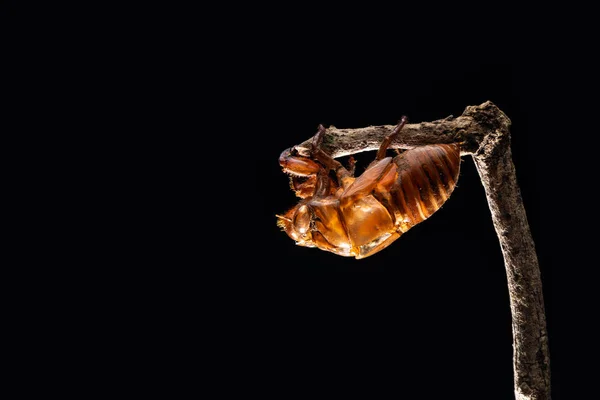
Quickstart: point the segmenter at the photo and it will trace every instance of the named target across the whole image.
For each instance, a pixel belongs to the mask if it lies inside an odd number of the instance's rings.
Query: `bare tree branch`
[[[550,374],[548,345],[542,287],[537,257],[516,177],[510,146],[510,119],[490,101],[477,106],[468,106],[462,115],[456,118],[450,117],[437,121],[406,125],[389,148],[409,148],[425,144],[462,142],[462,155],[472,155],[485,191],[493,221],[503,255],[507,276],[512,316],[515,396],[517,400],[550,400]],[[335,158],[371,150],[377,150],[381,142],[393,130],[394,124],[353,129],[328,128],[322,148]],[[307,156],[312,138],[295,147]]]
[[[467,107],[462,116],[455,118],[451,116],[441,120],[405,125],[399,135],[394,139],[389,148],[402,148],[406,149],[426,144],[463,142],[462,146],[462,155],[471,155],[478,150],[488,132],[502,128],[503,124],[510,126],[510,120],[490,101],[478,106]],[[351,129],[340,129],[330,126],[321,148],[335,158],[378,149],[383,139],[391,132],[395,125],[385,125]],[[310,138],[296,147],[301,154],[307,156],[312,138]]]

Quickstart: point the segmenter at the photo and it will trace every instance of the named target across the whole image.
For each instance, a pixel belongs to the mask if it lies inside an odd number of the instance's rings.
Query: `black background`
[[[249,255],[254,261],[249,299],[255,317],[275,330],[264,332],[259,342],[275,353],[272,362],[286,368],[309,368],[301,374],[308,383],[322,380],[330,387],[361,388],[374,397],[373,389],[393,393],[461,393],[462,398],[510,398],[512,387],[511,317],[503,261],[484,193],[472,160],[464,156],[458,187],[442,209],[380,253],[363,260],[340,257],[327,252],[299,247],[277,228],[275,214],[284,212],[297,201],[277,163],[279,152],[312,136],[318,123],[342,128],[395,123],[405,113],[414,123],[461,115],[465,107],[491,100],[512,119],[514,161],[534,239],[539,252],[545,291],[553,287],[553,261],[543,254],[552,244],[550,234],[555,228],[551,220],[544,218],[542,174],[549,155],[539,151],[536,142],[544,133],[528,109],[525,77],[515,61],[485,59],[465,63],[448,54],[422,56],[399,46],[386,52],[355,51],[345,54],[334,45],[331,52],[312,55],[308,60],[282,60],[272,73],[283,73],[280,87],[271,87],[273,100],[264,111],[264,118],[253,158],[258,172],[250,178],[258,192],[260,219],[246,238],[253,246]],[[276,369],[275,375],[301,387],[296,375]],[[553,296],[547,295],[549,327],[554,323]],[[358,172],[369,163],[374,154],[360,154]],[[466,378],[477,395],[464,396]],[[286,64],[300,69],[287,78]],[[560,360],[553,375],[560,387]]]
[[[462,114],[466,106],[492,101],[511,118],[513,159],[541,269],[550,345],[553,399],[570,399],[578,390],[590,394],[585,378],[590,369],[578,365],[590,334],[578,313],[590,294],[582,288],[579,275],[586,264],[576,249],[576,204],[581,188],[575,168],[565,156],[570,145],[568,137],[575,135],[580,103],[573,93],[581,90],[581,74],[587,67],[570,49],[547,38],[541,40],[534,33],[510,36],[502,24],[481,25],[447,36],[441,31],[431,42],[423,39],[427,26],[392,27],[373,24],[346,29],[331,21],[321,21],[326,35],[309,40],[292,36],[250,58],[260,64],[247,78],[251,83],[239,108],[250,107],[251,116],[243,131],[253,138],[246,154],[256,170],[239,178],[251,187],[253,222],[239,239],[244,244],[230,247],[243,261],[240,314],[251,328],[248,354],[266,362],[265,379],[280,381],[287,390],[313,392],[319,383],[327,394],[360,392],[364,398],[393,397],[411,392],[417,398],[509,399],[513,392],[511,316],[503,260],[483,190],[471,157],[463,157],[459,184],[449,201],[433,217],[416,227],[379,254],[360,261],[328,253],[298,246],[276,227],[275,214],[284,212],[297,202],[277,161],[280,152],[313,136],[319,123],[344,128],[396,123],[403,113],[412,122],[429,121]],[[360,155],[357,173],[370,161],[369,154]],[[311,21],[312,30],[321,30],[319,20]],[[573,61],[565,65],[559,62],[564,56]]]
[[[476,17],[437,10],[433,18],[428,11],[340,9],[332,13],[252,8],[239,9],[215,30],[208,28],[191,38],[184,32],[174,52],[184,57],[172,67],[175,85],[181,85],[177,113],[193,120],[189,125],[174,120],[172,127],[199,141],[192,145],[182,142],[174,155],[189,154],[191,168],[172,179],[194,203],[189,210],[174,210],[183,228],[171,233],[179,242],[167,262],[177,273],[166,292],[207,294],[199,310],[182,300],[183,313],[199,320],[205,333],[213,333],[205,348],[217,353],[212,372],[223,379],[223,389],[276,398],[312,397],[510,399],[513,395],[511,315],[503,260],[482,186],[470,156],[463,156],[458,186],[441,210],[378,254],[360,261],[297,245],[277,227],[275,214],[283,213],[297,202],[277,162],[280,152],[313,136],[318,125],[352,128],[396,123],[403,114],[413,123],[460,115],[467,106],[492,101],[511,119],[513,161],[540,264],[549,336],[553,399],[589,398],[592,368],[584,365],[594,333],[584,306],[592,297],[589,263],[582,254],[593,238],[579,233],[590,213],[584,213],[589,187],[581,172],[584,157],[573,157],[575,140],[593,138],[582,114],[591,116],[582,97],[588,93],[591,67],[586,55],[571,45],[578,38],[565,38],[563,29],[548,17],[494,9]],[[357,173],[367,165],[373,155],[366,152],[358,156]],[[178,250],[188,256],[181,263]]]
[[[52,82],[52,90],[23,95],[54,105],[61,94],[75,104],[59,108],[64,122],[41,130],[48,139],[71,123],[76,129],[75,153],[84,159],[99,146],[99,188],[64,202],[87,204],[88,197],[98,202],[77,213],[78,223],[97,232],[95,238],[73,228],[77,240],[64,245],[83,253],[66,284],[84,293],[68,297],[67,304],[82,307],[80,315],[93,319],[80,356],[95,363],[94,350],[109,353],[107,370],[132,384],[133,390],[153,389],[163,383],[169,393],[182,388],[247,398],[308,398],[513,399],[511,317],[503,260],[482,187],[471,159],[463,156],[458,186],[443,208],[381,252],[361,261],[295,245],[276,225],[276,217],[297,202],[277,161],[280,152],[311,137],[319,124],[347,128],[394,124],[405,114],[413,123],[460,115],[467,106],[492,101],[511,119],[513,159],[541,269],[550,348],[553,399],[588,399],[596,395],[597,334],[595,309],[597,254],[595,212],[597,113],[596,43],[588,44],[595,21],[587,22],[584,11],[546,6],[526,11],[494,3],[461,8],[455,5],[424,4],[421,10],[403,3],[389,9],[362,4],[328,8],[303,4],[261,5],[251,3],[220,10],[206,8],[165,10],[162,5],[135,5],[132,9],[94,10],[67,18],[82,26],[64,28],[62,38],[35,32],[33,43],[48,41],[48,54],[39,55],[26,45],[21,51],[37,55],[27,79]],[[85,172],[72,183],[75,189],[97,176]],[[358,156],[358,173],[371,161],[367,152]],[[81,300],[91,292],[100,312]],[[102,11],[109,12],[95,26],[88,23]],[[99,387],[115,380],[102,372]],[[63,80],[74,83],[74,91],[62,88]],[[47,121],[34,113],[25,119]],[[67,169],[80,170],[77,161]]]

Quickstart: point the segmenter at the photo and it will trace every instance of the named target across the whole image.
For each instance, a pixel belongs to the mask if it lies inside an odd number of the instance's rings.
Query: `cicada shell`
[[[410,229],[433,215],[448,200],[456,185],[460,171],[460,144],[439,144],[415,147],[392,157],[386,157],[385,152],[394,135],[398,134],[406,122],[404,117],[392,133],[383,142],[375,159],[361,175],[355,178],[349,169],[323,152],[319,147],[326,129],[321,126],[314,139],[310,157],[302,157],[292,148],[284,151],[279,160],[283,170],[291,175],[292,188],[302,200],[284,215],[278,215],[278,224],[298,245],[317,248],[341,255],[361,259],[375,254],[388,246]]]

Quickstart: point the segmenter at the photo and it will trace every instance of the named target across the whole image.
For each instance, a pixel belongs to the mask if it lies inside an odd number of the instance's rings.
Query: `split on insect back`
[[[284,172],[290,175],[291,187],[300,199],[299,203],[283,215],[277,215],[279,227],[299,245],[329,251],[342,256],[349,256],[359,259],[368,257],[384,249],[412,227],[428,218],[446,202],[454,189],[459,176],[460,164],[460,144],[441,144],[421,146],[405,151],[394,157],[386,157],[386,152],[393,139],[406,124],[407,118],[403,116],[399,123],[382,142],[374,160],[360,176],[354,178],[354,166],[352,158],[348,169],[322,150],[321,145],[326,129],[321,125],[313,138],[309,157],[300,156],[294,147],[285,150],[280,154],[279,162]]]

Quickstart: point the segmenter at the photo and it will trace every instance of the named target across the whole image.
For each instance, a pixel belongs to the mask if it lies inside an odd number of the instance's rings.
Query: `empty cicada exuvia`
[[[279,225],[298,245],[318,248],[343,256],[352,256],[358,259],[367,257],[384,249],[412,227],[428,218],[444,204],[454,189],[459,176],[460,162],[460,144],[442,144],[419,146],[405,151],[394,157],[386,157],[386,151],[392,140],[407,122],[404,116],[399,123],[381,144],[374,160],[361,175],[355,178],[353,174],[354,165],[351,161],[350,170],[319,148],[326,130],[321,124],[313,139],[309,157],[300,156],[294,147],[282,152],[279,161],[283,171],[291,175],[291,187],[302,200],[284,215],[277,215]],[[331,170],[335,173],[335,179],[330,174]]]

